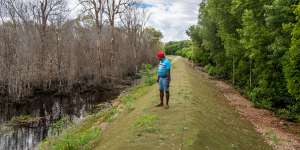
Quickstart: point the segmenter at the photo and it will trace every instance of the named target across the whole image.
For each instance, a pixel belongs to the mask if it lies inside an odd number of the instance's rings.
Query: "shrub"
[[[156,82],[151,72],[152,68],[153,68],[151,64],[144,64],[143,67],[142,73],[144,77],[144,82],[147,86],[151,86],[152,85]]]

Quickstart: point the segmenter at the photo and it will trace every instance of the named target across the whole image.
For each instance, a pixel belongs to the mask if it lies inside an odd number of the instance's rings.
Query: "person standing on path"
[[[158,76],[157,81],[159,85],[160,97],[160,104],[157,105],[157,107],[161,107],[164,106],[164,101],[163,103],[164,95],[166,95],[166,104],[165,108],[168,109],[169,107],[169,98],[170,96],[169,87],[171,80],[171,67],[172,67],[171,63],[166,57],[164,52],[160,50],[157,54],[157,58],[160,62],[158,68]]]

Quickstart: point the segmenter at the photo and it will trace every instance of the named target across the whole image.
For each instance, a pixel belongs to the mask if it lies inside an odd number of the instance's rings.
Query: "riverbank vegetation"
[[[40,144],[39,148],[43,150],[57,150],[80,149],[92,149],[101,139],[101,134],[114,119],[119,116],[120,112],[129,113],[135,109],[132,104],[138,98],[142,96],[147,93],[147,89],[155,83],[156,75],[152,69],[152,65],[146,64],[148,65],[143,65],[144,69],[139,73],[143,76],[140,83],[124,92],[110,105],[104,109],[100,111],[90,115],[84,120],[78,124],[71,124],[69,128],[61,131],[63,132],[59,135],[51,136],[46,139]]]
[[[29,115],[22,115],[20,116],[16,116],[12,118],[9,122],[9,124],[16,126],[26,126],[30,124],[35,123],[40,121],[40,118],[36,118]]]
[[[75,17],[70,17],[72,14],[72,8],[68,8],[67,1],[63,0],[30,0],[26,1],[10,0],[0,0],[0,96],[4,97],[10,101],[19,101],[26,97],[35,95],[37,93],[45,93],[68,94],[73,92],[78,89],[87,89],[84,87],[111,86],[116,84],[126,77],[134,75],[143,63],[155,63],[155,51],[159,48],[160,44],[161,33],[152,28],[148,28],[145,26],[148,16],[146,12],[140,8],[138,2],[131,0],[110,1],[102,0],[79,0],[81,12]]]
[[[191,46],[184,49],[190,49],[193,61],[202,65],[210,74],[223,79],[230,80],[234,86],[247,96],[254,102],[256,106],[273,110],[280,116],[286,119],[294,121],[300,121],[300,71],[299,30],[299,13],[300,8],[298,0],[293,0],[289,1],[283,0],[273,0],[269,1],[263,0],[248,0],[244,1],[238,0],[227,0],[223,1],[211,0],[205,0],[200,4],[198,24],[190,27],[187,32],[192,40]]]

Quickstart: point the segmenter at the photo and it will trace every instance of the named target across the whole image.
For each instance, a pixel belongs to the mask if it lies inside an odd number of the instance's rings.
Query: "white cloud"
[[[145,4],[146,8],[151,15],[147,25],[155,28],[161,31],[164,36],[163,40],[164,42],[180,40],[188,39],[188,36],[186,35],[186,31],[188,28],[190,26],[197,23],[199,5],[201,2],[201,0],[139,0]],[[69,2],[70,8],[76,8],[70,16],[76,16],[80,8],[76,7],[79,1],[75,0],[66,0]]]
[[[67,2],[69,6],[69,8],[71,12],[70,13],[70,17],[73,18],[77,17],[77,16],[80,12],[81,6],[79,5],[79,1],[77,0],[67,0]]]
[[[198,12],[199,4],[202,0],[142,0],[143,2],[152,6],[153,7],[148,7],[147,9],[151,14],[150,21],[149,19],[148,25],[154,27],[158,29],[163,33],[164,37],[163,41],[165,42],[170,41],[187,39],[186,30],[190,26],[197,23]]]

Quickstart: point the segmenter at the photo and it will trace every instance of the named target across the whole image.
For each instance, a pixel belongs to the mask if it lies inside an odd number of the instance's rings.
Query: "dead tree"
[[[7,13],[6,17],[8,17],[13,23],[14,27],[16,27],[18,22],[19,22],[20,18],[23,22],[23,24],[26,20],[25,15],[24,16],[26,9],[25,3],[15,0],[6,0],[2,2],[2,5],[5,10],[6,10],[6,15]]]
[[[143,63],[150,63],[146,60],[154,60],[155,56],[153,51],[155,47],[152,40],[147,35],[143,33],[143,13],[135,9],[130,1],[109,1],[105,0],[99,1],[89,1],[93,3],[85,3],[83,8],[88,11],[85,16],[91,15],[92,20],[71,19],[66,19],[67,12],[66,3],[62,0],[0,0],[0,88],[0,96],[5,93],[15,98],[30,96],[35,93],[33,89],[40,89],[46,91],[54,90],[68,94],[75,85],[86,86],[88,85],[103,86],[102,81],[108,81],[100,76],[112,78],[111,74],[120,77],[126,77],[134,72],[136,66]],[[122,20],[124,23],[119,26],[114,26]]]
[[[150,16],[145,10],[146,9],[142,9],[135,7],[129,7],[129,8],[125,10],[125,11],[121,16],[121,20],[123,27],[128,35],[128,36],[130,43],[131,46],[133,50],[133,56],[134,58],[132,63],[135,64],[135,72],[139,71],[138,70],[138,62],[136,62],[137,58],[137,52],[138,46],[141,41],[142,33],[143,35],[143,30]]]
[[[104,12],[105,8],[106,0],[79,0],[80,3],[83,7],[83,14],[86,14],[91,17],[96,26],[97,36],[97,45],[96,45],[98,61],[98,80],[101,80],[103,75],[103,71],[102,64],[103,64],[102,59],[102,49],[104,48],[101,48],[101,33],[104,22]]]
[[[4,4],[4,0],[0,0],[0,17],[1,21],[0,19],[1,22],[0,23],[3,24],[5,22],[4,17],[5,15],[6,17],[6,14],[4,6],[5,2]]]
[[[129,8],[132,3],[133,5],[133,0],[106,0],[106,6],[105,13],[108,19],[109,25],[110,25],[111,35],[111,43],[110,41],[111,46],[110,53],[110,57],[111,71],[114,71],[115,71],[115,66],[114,68],[113,64],[116,65],[115,62],[115,53],[118,52],[118,49],[116,49],[115,38],[115,23],[116,19],[119,15],[123,13]],[[113,78],[113,73],[111,72],[111,73],[110,77]]]
[[[45,75],[45,65],[44,67],[47,51],[48,46],[47,41],[47,34],[49,19],[54,18],[59,15],[63,15],[63,13],[67,12],[66,6],[67,4],[65,0],[36,0],[31,2],[30,3],[31,9],[36,23],[38,27],[40,35],[41,42],[41,46],[38,53],[39,59],[38,67],[40,80],[42,85],[43,85],[43,79]]]
[[[101,32],[103,25],[104,7],[105,9],[106,0],[79,0],[80,3],[83,7],[83,14],[86,14],[92,18],[96,25],[98,32]]]

